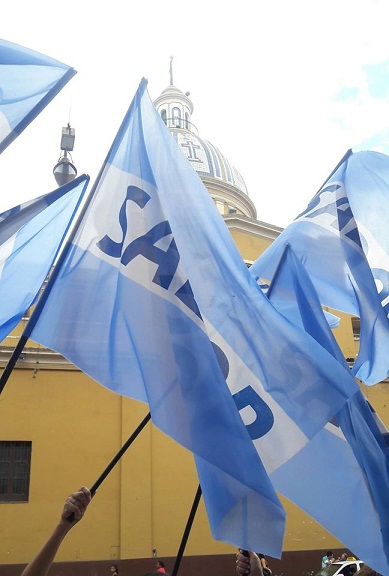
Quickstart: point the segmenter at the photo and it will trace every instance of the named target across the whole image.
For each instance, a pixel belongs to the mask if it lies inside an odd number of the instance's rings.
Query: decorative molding
[[[282,228],[241,215],[237,214],[225,215],[223,217],[227,226],[230,230],[234,229],[239,231],[268,239],[273,241],[280,235],[284,228]]]

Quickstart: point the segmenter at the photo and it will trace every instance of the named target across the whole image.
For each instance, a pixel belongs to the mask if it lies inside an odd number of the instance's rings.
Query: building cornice
[[[201,179],[211,196],[214,197],[220,195],[220,199],[222,199],[229,204],[250,215],[251,218],[256,219],[257,212],[254,204],[247,194],[243,192],[236,187],[217,179],[207,176],[205,176],[199,173]]]
[[[257,236],[263,237],[270,240],[275,240],[280,235],[284,228],[282,228],[238,214],[231,215],[225,215],[224,220],[227,226],[231,230],[236,230]]]

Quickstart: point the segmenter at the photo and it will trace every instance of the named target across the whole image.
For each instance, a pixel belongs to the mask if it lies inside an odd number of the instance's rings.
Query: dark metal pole
[[[150,412],[149,412],[135,430],[126,442],[115,456],[108,465],[90,489],[91,495],[93,497],[99,487],[129,447],[137,437],[149,421],[151,418]],[[70,514],[67,518],[68,522],[73,522],[74,518],[74,514]]]
[[[202,494],[201,486],[199,485],[193,502],[192,507],[182,539],[181,543],[172,572],[172,576],[177,576],[182,557],[183,556],[186,545],[190,532],[197,510]]]
[[[146,425],[151,418],[150,411],[138,426],[133,433],[122,447],[90,489],[92,496],[93,496],[99,487],[110,472],[121,458],[125,452],[140,433]]]

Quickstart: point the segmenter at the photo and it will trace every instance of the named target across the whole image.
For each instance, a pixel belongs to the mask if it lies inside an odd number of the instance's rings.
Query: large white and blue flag
[[[275,488],[317,520],[359,557],[383,575],[389,572],[389,450],[385,439],[387,432],[378,421],[359,388],[337,414],[296,457],[270,476]],[[303,328],[336,358],[345,368],[344,380],[352,378],[349,368],[324,316],[317,294],[303,265],[287,243],[268,292],[268,297],[277,310],[295,325]],[[307,493],[314,488],[321,498],[307,498]],[[363,518],[363,522],[349,522],[354,515]]]
[[[360,317],[360,345],[353,372],[364,384],[374,384],[386,378],[389,373],[389,230],[386,216],[389,212],[389,157],[375,152],[358,152],[347,157],[310,202],[306,210],[295,219],[251,266],[250,271],[254,276],[271,281],[285,245],[289,243],[304,265],[314,285],[322,304]]]
[[[150,100],[143,80],[112,146],[83,219],[51,287],[45,304],[31,331],[31,338],[57,351],[101,384],[119,393],[148,403],[155,425],[194,452],[213,537],[245,548],[262,550],[274,557],[281,556],[285,515],[262,464],[271,473],[303,448],[358,389],[353,379],[342,384],[343,368],[324,348],[276,311],[250,274],[206,188],[177,145]]]
[[[89,177],[84,175],[56,190],[8,210],[0,215],[0,342],[4,339],[19,322],[36,298],[42,285],[48,274],[71,223],[74,215],[82,199],[89,181]]]
[[[0,154],[18,136],[59,92],[76,73],[73,68],[61,62],[32,50],[10,42],[0,38]]]

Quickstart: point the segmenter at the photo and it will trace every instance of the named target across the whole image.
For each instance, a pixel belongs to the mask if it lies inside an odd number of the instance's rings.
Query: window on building
[[[32,443],[29,441],[0,441],[0,502],[24,502],[28,501],[29,493],[31,453]]]
[[[229,205],[228,208],[228,214],[236,214],[237,212],[237,208],[233,206]]]
[[[166,126],[167,124],[167,114],[165,109],[164,108],[161,112],[161,117],[162,119]]]
[[[189,114],[187,113],[185,113],[185,126],[186,130],[187,130],[191,129],[189,127]]]
[[[181,128],[182,127],[181,122],[181,111],[179,108],[175,107],[172,109],[173,117],[173,126],[179,128]]]
[[[353,336],[355,341],[359,341],[360,339],[360,319],[356,317],[351,318],[352,324]]]

